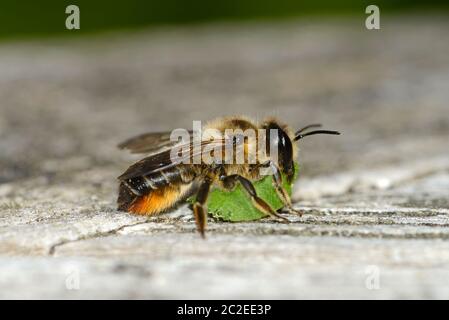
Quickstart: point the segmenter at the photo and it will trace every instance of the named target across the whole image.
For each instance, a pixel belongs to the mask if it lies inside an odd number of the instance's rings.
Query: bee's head
[[[272,161],[273,160],[277,159],[278,165],[282,173],[286,175],[289,183],[292,181],[294,174],[294,152],[293,143],[309,135],[322,134],[340,135],[339,131],[319,130],[311,131],[304,133],[305,130],[316,127],[321,127],[321,124],[312,124],[298,130],[294,135],[294,137],[290,138],[288,129],[284,126],[279,125],[276,121],[269,121],[263,126],[267,131],[267,138],[266,142],[267,146],[267,152]],[[275,154],[271,152],[271,148],[277,151],[277,158],[275,158]]]
[[[277,163],[282,173],[286,175],[289,182],[291,182],[293,178],[294,174],[294,163],[293,159],[294,157],[292,141],[285,129],[283,129],[280,125],[273,121],[270,121],[264,126],[267,131],[267,138],[266,142],[267,152],[272,161],[273,160],[277,159]],[[277,154],[272,153],[272,151],[277,151]]]

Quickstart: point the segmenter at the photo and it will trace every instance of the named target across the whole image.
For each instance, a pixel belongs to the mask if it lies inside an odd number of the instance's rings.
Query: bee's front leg
[[[270,167],[273,173],[272,177],[273,181],[273,184],[275,188],[277,193],[282,201],[285,207],[279,210],[283,211],[281,210],[286,210],[288,213],[297,214],[302,217],[303,213],[303,212],[293,208],[290,196],[283,186],[282,180],[282,176],[279,167],[275,165],[272,161],[268,161],[265,165],[265,166]]]
[[[251,198],[254,206],[268,216],[284,222],[290,222],[288,219],[280,215],[274,210],[273,210],[269,204],[265,202],[262,198],[258,197],[257,193],[251,181],[242,176],[238,175],[228,175],[230,176],[223,177],[219,180],[222,180],[223,186],[234,186],[236,182],[240,183]]]

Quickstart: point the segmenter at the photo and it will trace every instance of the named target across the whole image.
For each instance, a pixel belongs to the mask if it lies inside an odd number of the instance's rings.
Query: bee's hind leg
[[[258,196],[254,187],[251,181],[239,175],[229,175],[231,176],[222,177],[223,185],[233,185],[237,181],[242,185],[245,190],[250,196],[254,206],[261,211],[267,215],[279,221],[286,222],[290,222],[288,219],[280,215],[274,210],[271,207],[271,206]]]
[[[197,227],[197,229],[200,233],[203,239],[205,238],[205,230],[207,219],[207,211],[206,204],[211,184],[210,180],[205,180],[200,186],[196,197],[196,201],[193,205],[193,210]]]

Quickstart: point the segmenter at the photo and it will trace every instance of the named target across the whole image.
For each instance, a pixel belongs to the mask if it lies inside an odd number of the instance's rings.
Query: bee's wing
[[[119,144],[118,148],[122,149],[126,149],[135,154],[140,153],[147,153],[154,152],[163,148],[168,147],[176,143],[170,140],[170,136],[171,132],[151,132],[149,133],[145,133],[131,138]],[[189,134],[192,134],[192,131],[189,131]]]
[[[210,141],[203,141],[195,146],[193,142],[175,146],[184,152],[182,155],[173,160],[171,158],[171,152],[173,148],[165,150],[142,159],[129,167],[122,175],[117,178],[120,180],[124,180],[147,175],[171,168],[180,164],[187,163],[192,164],[195,157],[203,154],[204,148],[205,145],[216,147],[225,147],[228,140],[223,138],[224,139],[217,139]]]

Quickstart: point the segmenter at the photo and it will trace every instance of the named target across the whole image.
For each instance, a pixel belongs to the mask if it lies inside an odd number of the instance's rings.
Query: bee
[[[309,125],[294,132],[285,124],[274,118],[268,118],[259,124],[245,117],[236,116],[217,119],[206,123],[202,129],[212,129],[221,134],[220,139],[201,139],[197,146],[193,141],[173,142],[169,132],[156,132],[143,134],[129,139],[118,145],[119,149],[126,149],[134,153],[150,153],[150,155],[133,164],[118,178],[119,182],[118,209],[124,211],[140,215],[155,215],[169,210],[192,194],[196,193],[193,211],[198,231],[204,239],[207,217],[207,200],[209,192],[213,186],[229,192],[239,183],[243,188],[256,208],[271,218],[284,221],[288,220],[270,207],[257,193],[253,183],[264,178],[260,169],[268,170],[272,178],[274,188],[284,205],[283,210],[291,213],[302,214],[293,208],[291,200],[282,183],[282,173],[290,183],[294,175],[294,163],[297,158],[297,149],[296,142],[305,137],[317,134],[325,134],[340,135],[338,131],[323,130],[305,131],[322,126],[318,124]],[[259,148],[266,149],[250,161],[239,163],[235,161],[207,162],[200,157],[200,161],[190,161],[196,156],[205,154],[206,147],[230,146],[235,151],[231,158],[235,160],[239,152],[246,159],[250,158],[249,153]],[[265,133],[268,138],[264,143],[241,135],[228,135],[229,129],[235,132],[244,132],[248,129]],[[173,160],[173,148],[183,146],[185,153],[180,157]]]

